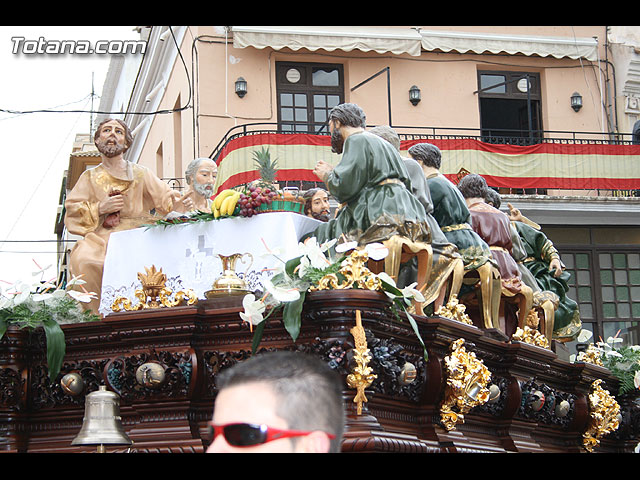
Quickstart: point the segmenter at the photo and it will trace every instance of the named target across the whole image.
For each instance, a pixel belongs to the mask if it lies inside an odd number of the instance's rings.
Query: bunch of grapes
[[[248,188],[248,193],[242,193],[238,201],[238,204],[240,208],[240,216],[246,217],[250,217],[258,213],[258,210],[262,204],[270,205],[277,194],[275,191],[267,187],[262,187],[253,185]]]

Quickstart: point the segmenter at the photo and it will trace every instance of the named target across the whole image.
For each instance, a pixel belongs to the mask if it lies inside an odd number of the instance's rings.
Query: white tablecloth
[[[250,267],[247,256],[236,262],[236,273],[246,281],[250,290],[262,289],[261,279],[272,276],[274,268],[282,266],[282,262],[268,254],[268,249],[282,252],[280,259],[286,261],[298,255],[298,241],[304,235],[314,231],[321,222],[298,214],[285,212],[270,212],[247,218],[231,218],[214,221],[177,225],[165,227],[157,226],[113,233],[110,237],[105,260],[100,308],[102,315],[112,313],[111,306],[117,296],[123,296],[135,302],[134,291],[141,288],[138,272],[145,273],[145,267],[149,268],[153,265],[167,276],[167,285],[175,293],[181,290],[191,289],[203,300],[205,291],[211,290],[214,280],[222,275],[222,261],[218,256],[249,252],[253,257],[253,263]]]

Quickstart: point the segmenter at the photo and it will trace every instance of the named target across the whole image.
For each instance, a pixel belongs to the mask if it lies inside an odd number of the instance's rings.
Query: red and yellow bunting
[[[457,183],[456,173],[463,170],[482,175],[490,186],[512,188],[591,189],[610,189],[615,190],[640,189],[640,145],[616,145],[593,143],[545,143],[528,146],[491,144],[468,138],[464,139],[435,139],[427,141],[442,149],[442,173]],[[335,165],[341,157],[331,152],[330,137],[322,135],[296,134],[258,133],[235,138],[228,142],[219,154],[217,191],[253,181],[259,177],[252,157],[255,150],[264,146],[269,148],[271,158],[277,161],[279,181],[319,181],[312,171],[317,160],[321,159]],[[426,140],[413,140],[401,141],[401,154],[408,157],[407,150],[413,145]]]

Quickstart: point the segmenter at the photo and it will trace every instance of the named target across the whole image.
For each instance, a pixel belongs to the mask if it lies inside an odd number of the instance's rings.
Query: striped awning
[[[606,189],[617,190],[640,189],[640,145],[611,145],[596,143],[545,143],[528,146],[521,146],[485,143],[475,139],[460,139],[406,140],[401,142],[401,154],[408,157],[407,150],[414,144],[426,141],[439,147],[442,153],[442,173],[457,183],[457,173],[464,170],[482,175],[491,187],[513,188],[586,189]],[[331,152],[329,136],[306,134],[290,134],[260,133],[236,138],[227,143],[217,158],[218,166],[217,190],[232,187],[250,182],[258,178],[253,156],[254,152],[268,146],[272,158],[278,163],[278,181],[319,181],[312,171],[318,158],[335,165],[341,157]]]
[[[413,56],[420,56],[422,36],[414,29],[407,27],[359,26],[234,26],[230,28],[233,34],[233,44],[235,48],[253,47],[258,49],[271,48],[278,50],[285,48],[296,50],[304,49],[312,51],[321,50],[329,51],[340,50],[347,51],[358,50],[366,52],[373,51],[378,53],[409,54]]]
[[[593,38],[527,36],[523,35],[488,34],[472,32],[452,31],[437,31],[419,30],[422,37],[421,46],[426,51],[434,51],[481,54],[486,53],[498,54],[503,53],[547,57],[577,59],[581,58],[592,61],[597,61],[598,40]]]

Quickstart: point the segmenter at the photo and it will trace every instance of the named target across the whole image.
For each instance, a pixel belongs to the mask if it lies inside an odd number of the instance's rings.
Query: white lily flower
[[[387,256],[389,252],[388,248],[381,243],[373,243],[365,245],[365,250],[367,253],[369,258],[373,260],[382,260]]]
[[[94,292],[82,292],[74,290],[68,290],[66,293],[70,296],[77,301],[81,302],[86,303],[90,302],[92,299],[97,298],[97,294]]]
[[[50,293],[38,293],[32,295],[32,298],[34,302],[40,302],[52,299],[54,294]]]
[[[639,370],[635,372],[634,379],[634,385],[635,387],[640,389],[640,370]]]
[[[300,293],[298,289],[292,288],[287,288],[275,286],[270,279],[263,280],[263,285],[268,292],[277,300],[281,302],[291,302],[300,299]]]
[[[16,294],[14,295],[13,302],[16,306],[17,305],[24,303],[29,297],[31,293],[29,285],[23,282],[18,282],[15,286]]]
[[[345,242],[340,244],[336,246],[335,251],[339,253],[343,253],[357,248],[358,244],[355,240],[350,242]]]
[[[304,243],[299,243],[299,248],[302,254],[308,258],[312,267],[322,269],[327,267],[331,264],[324,254],[324,252],[328,249],[327,245],[333,241],[318,245],[317,241],[315,237],[312,237],[305,240]]]
[[[607,339],[607,343],[610,344],[618,343],[623,342],[623,339],[620,337],[610,337]]]
[[[419,302],[424,302],[425,298],[421,292],[415,288],[418,282],[415,282],[410,285],[400,290],[405,298],[412,298]]]
[[[0,310],[4,309],[9,308],[13,305],[13,303],[12,299],[4,296],[0,296]]]
[[[254,294],[247,294],[243,299],[242,305],[243,303],[244,312],[240,312],[239,314],[242,319],[252,325],[257,325],[264,320],[263,315],[266,307],[262,301],[256,300]]]
[[[582,329],[579,334],[576,340],[580,343],[584,343],[588,341],[593,335],[591,331],[586,329]]]
[[[36,271],[32,273],[32,276],[35,276],[43,274],[45,271],[52,267],[52,264],[49,265],[43,268],[40,268],[38,264],[39,270]],[[37,266],[37,263],[36,264]]]
[[[622,356],[618,351],[611,349],[613,350],[606,351],[604,356],[611,357],[623,358],[623,354]]]
[[[380,280],[392,286],[392,287],[397,288],[396,285],[395,281],[385,272],[381,272],[377,274],[377,276]],[[386,295],[391,299],[395,299],[397,297],[393,293],[383,290]]]
[[[73,276],[67,283],[67,287],[71,287],[72,286],[85,284],[87,282],[79,278],[82,276]]]

